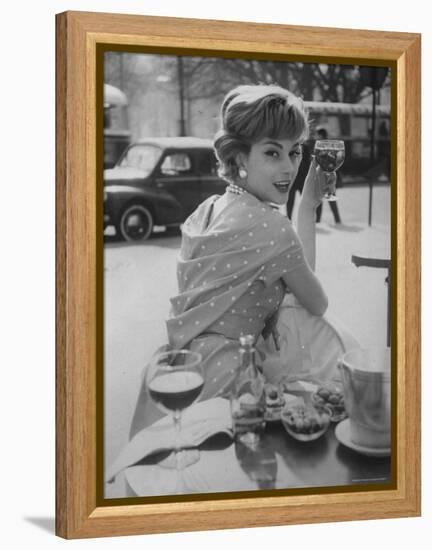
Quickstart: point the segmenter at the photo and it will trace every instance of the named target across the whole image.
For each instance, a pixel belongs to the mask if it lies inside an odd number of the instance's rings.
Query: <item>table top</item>
[[[238,442],[234,442],[227,435],[219,434],[206,441],[200,448],[200,461],[183,470],[178,477],[176,471],[161,467],[159,463],[166,454],[154,455],[127,469],[125,474],[130,496],[156,496],[172,494],[176,492],[183,494],[210,493],[318,487],[335,487],[359,485],[385,484],[390,482],[391,466],[391,458],[363,455],[340,443],[335,434],[336,424],[332,423],[326,433],[319,439],[309,442],[299,442],[288,435],[280,422],[267,423],[259,449],[252,450]]]

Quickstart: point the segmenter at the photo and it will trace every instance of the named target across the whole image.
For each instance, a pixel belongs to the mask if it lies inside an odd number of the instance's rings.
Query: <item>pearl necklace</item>
[[[226,191],[237,195],[250,194],[247,190],[241,187],[236,185],[236,184],[231,183],[227,186]],[[262,202],[274,210],[279,210],[279,205],[276,204],[271,202],[265,201]]]
[[[226,190],[234,194],[241,195],[249,192],[245,189],[233,183],[231,183],[227,186]]]

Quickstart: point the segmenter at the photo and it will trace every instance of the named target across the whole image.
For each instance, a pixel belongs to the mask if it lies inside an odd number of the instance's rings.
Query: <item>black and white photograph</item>
[[[288,549],[301,550],[348,546],[349,550],[421,548],[432,532],[432,368],[432,248],[427,235],[432,234],[432,166],[428,153],[432,146],[432,21],[425,1],[415,0],[407,4],[311,0],[307,3],[175,0],[59,0],[45,3],[19,0],[4,5],[2,34],[3,178],[1,301],[2,329],[1,362],[6,377],[2,397],[2,538],[5,549],[61,550],[79,540],[79,550],[153,550]],[[318,140],[343,142],[332,153],[344,162],[327,171],[317,162]],[[380,410],[381,397],[385,408],[382,438],[358,430],[363,417]],[[390,381],[382,372],[391,355]],[[294,245],[300,257],[286,258]]]
[[[302,490],[386,490],[394,487],[393,434],[392,324],[391,233],[392,207],[392,75],[389,67],[333,64],[293,59],[159,54],[107,47],[103,56],[103,105],[97,105],[104,125],[100,140],[103,181],[103,499],[229,494],[297,494]]]

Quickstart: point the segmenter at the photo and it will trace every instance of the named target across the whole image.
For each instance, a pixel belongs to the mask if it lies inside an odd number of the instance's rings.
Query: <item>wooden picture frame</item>
[[[185,531],[413,516],[420,515],[420,34],[245,23],[77,12],[57,14],[56,96],[57,100],[56,199],[56,473],[56,533],[61,537],[74,538]],[[392,212],[395,237],[392,246],[393,276],[397,282],[392,298],[396,342],[392,347],[396,378],[394,395],[396,399],[395,416],[396,441],[395,486],[390,490],[307,493],[287,496],[255,496],[251,498],[225,498],[134,504],[98,505],[97,473],[100,468],[97,393],[101,380],[96,367],[102,338],[98,308],[102,298],[99,280],[101,264],[100,228],[102,191],[96,179],[96,56],[98,44],[105,43],[134,47],[145,46],[157,51],[168,47],[185,50],[255,54],[263,53],[326,61],[391,66],[393,73],[392,104],[397,124],[392,124],[392,169],[396,175],[393,184],[396,194]]]

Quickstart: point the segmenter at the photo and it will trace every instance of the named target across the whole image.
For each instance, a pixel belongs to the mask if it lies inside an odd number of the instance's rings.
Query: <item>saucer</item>
[[[391,454],[391,448],[381,448],[362,446],[352,442],[350,435],[350,422],[349,417],[338,424],[335,429],[335,435],[339,442],[351,449],[361,454],[368,456],[381,457],[385,457]]]

